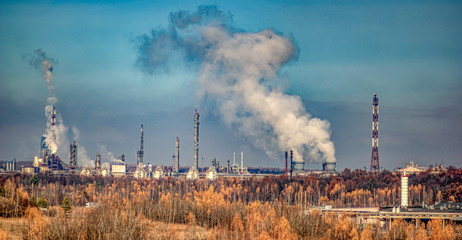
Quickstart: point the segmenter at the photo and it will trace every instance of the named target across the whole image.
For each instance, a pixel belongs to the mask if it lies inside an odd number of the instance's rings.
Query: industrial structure
[[[189,170],[186,177],[191,180],[195,180],[199,178],[198,164],[199,154],[199,113],[196,107],[194,117],[194,164]]]
[[[408,206],[408,194],[409,196],[408,187],[408,177],[407,172],[404,171],[401,176],[401,207],[403,208],[407,208]]]
[[[137,153],[137,165],[141,163],[141,164],[143,163],[144,151],[144,138],[143,140],[144,135],[143,128],[143,124],[141,124],[141,128],[140,141],[140,149]]]
[[[101,170],[101,157],[100,153],[97,153],[96,157],[95,166],[95,170]]]
[[[161,179],[165,177],[165,173],[162,167],[161,166],[157,166],[153,174],[152,175],[153,178],[157,179]]]
[[[56,109],[54,105],[53,106],[51,113],[51,126],[55,126],[56,122]]]
[[[13,160],[9,161],[6,162],[6,171],[11,172],[16,171],[16,159],[14,158]]]
[[[179,137],[176,137],[175,154],[173,155],[172,164],[172,175],[174,178],[178,178],[179,169],[180,165],[179,166],[180,154],[180,142]]]
[[[206,170],[205,176],[207,179],[212,181],[217,179],[218,178],[218,174],[217,170],[213,164],[212,165],[207,171]],[[215,160],[216,162],[216,159]]]
[[[405,172],[407,175],[418,174],[426,171],[429,169],[426,167],[419,167],[418,164],[412,161],[408,164],[405,164],[407,165],[403,168],[400,168],[394,171],[397,173],[403,175]]]
[[[71,143],[70,148],[70,169],[75,169],[77,165],[77,144],[75,140]]]
[[[240,164],[236,159],[236,154],[234,151],[232,166],[229,157],[227,160],[227,165],[221,166],[219,161],[213,157],[211,167],[199,171],[199,128],[200,124],[199,119],[200,115],[198,109],[195,107],[194,116],[194,149],[193,164],[187,172],[181,172],[180,167],[180,138],[176,136],[175,148],[175,152],[172,158],[172,166],[153,166],[144,164],[144,127],[141,123],[140,134],[140,147],[136,155],[137,160],[136,164],[127,164],[125,154],[120,154],[118,163],[114,164],[106,163],[102,164],[101,153],[96,153],[96,159],[91,166],[78,166],[78,144],[74,139],[69,147],[69,163],[67,164],[55,153],[51,151],[52,149],[49,144],[56,140],[54,134],[56,123],[56,109],[54,105],[50,110],[49,119],[51,135],[45,135],[41,137],[40,150],[40,156],[34,157],[33,166],[21,171],[28,173],[41,173],[62,174],[68,172],[72,172],[90,176],[93,175],[122,177],[127,175],[142,178],[153,178],[160,179],[165,177],[169,177],[194,180],[201,178],[206,178],[213,181],[219,177],[231,177],[248,178],[256,175],[249,173],[247,167],[244,166],[244,152],[241,152],[241,159]],[[301,175],[306,174],[304,168],[304,160],[300,157],[294,158],[294,152],[290,150],[290,174]],[[285,152],[286,163],[284,175],[289,175],[288,160],[289,152]],[[11,171],[17,170],[15,163],[11,162],[7,164],[7,169]],[[331,170],[335,167],[335,163],[324,168]],[[255,174],[261,177],[266,176],[265,174]]]
[[[199,151],[199,116],[200,116],[197,110],[198,109],[195,109],[194,120],[194,165],[196,168],[196,170],[199,166],[198,167]]]
[[[43,136],[41,138],[41,152],[42,160],[46,158],[46,157],[49,153],[48,146],[46,144],[46,138],[47,137]]]
[[[299,174],[304,174],[304,167],[305,163],[304,159],[293,159],[293,151],[291,150],[290,152],[291,156],[291,160],[293,163],[293,168],[294,174],[298,175]]]
[[[327,173],[334,173],[335,171],[336,162],[326,162],[322,164],[323,171]]]
[[[125,154],[123,154],[119,156],[119,160],[120,160],[122,164],[125,164]]]
[[[125,164],[118,164],[116,165],[112,165],[111,168],[111,174],[115,177],[121,177],[127,175],[127,168]]]
[[[370,172],[379,172],[380,170],[379,158],[378,149],[378,123],[379,103],[379,99],[378,99],[376,94],[374,92],[372,111],[372,150],[371,161]]]

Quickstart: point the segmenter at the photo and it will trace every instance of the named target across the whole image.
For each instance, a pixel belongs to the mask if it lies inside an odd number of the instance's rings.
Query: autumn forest
[[[275,176],[258,179],[253,178],[242,180],[235,178],[226,179],[189,181],[166,178],[161,180],[105,177],[88,177],[77,175],[28,175],[20,174],[0,175],[0,218],[5,219],[21,219],[20,229],[15,231],[23,239],[420,239],[462,239],[462,227],[457,224],[436,219],[428,222],[408,222],[401,220],[393,221],[388,229],[383,229],[377,224],[358,224],[346,213],[339,215],[328,214],[309,209],[314,206],[331,205],[335,207],[389,207],[398,206],[400,201],[400,177],[388,170],[374,175],[362,170],[346,169],[337,176],[325,177],[314,176],[289,178],[282,176]],[[429,205],[444,201],[462,202],[462,169],[450,168],[437,174],[426,172],[409,177],[409,206]],[[13,239],[12,230],[2,228],[0,223],[0,239]]]

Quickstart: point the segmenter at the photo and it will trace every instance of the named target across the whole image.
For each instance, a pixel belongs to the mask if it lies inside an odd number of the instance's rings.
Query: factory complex
[[[219,177],[236,177],[240,178],[259,177],[267,176],[272,174],[250,174],[244,163],[244,152],[240,152],[240,163],[236,161],[236,154],[234,151],[232,163],[229,158],[224,166],[215,158],[213,158],[209,167],[199,167],[199,113],[196,108],[194,115],[194,158],[193,165],[186,170],[180,168],[180,138],[176,137],[175,153],[172,157],[172,166],[154,166],[149,163],[144,164],[144,134],[143,125],[141,125],[140,140],[140,148],[136,154],[137,158],[136,165],[126,163],[125,154],[120,155],[118,163],[114,164],[105,163],[101,164],[101,154],[97,153],[93,166],[78,166],[78,145],[75,140],[70,144],[69,151],[69,161],[68,163],[50,150],[45,136],[41,136],[40,149],[40,157],[35,155],[32,166],[28,166],[18,167],[15,159],[6,162],[5,169],[0,170],[4,173],[15,172],[20,172],[28,174],[44,173],[57,174],[80,174],[86,176],[112,176],[117,177],[128,176],[132,176],[136,178],[150,178],[159,179],[168,177],[192,180],[203,179],[215,180]],[[304,170],[304,161],[294,161],[293,151],[285,151],[285,170],[283,174],[290,177],[295,176],[301,176],[309,174],[323,174],[327,176],[335,175],[335,163],[323,163],[323,171],[308,171]],[[56,109],[53,105],[52,111],[50,115],[51,129],[55,126],[56,113]]]

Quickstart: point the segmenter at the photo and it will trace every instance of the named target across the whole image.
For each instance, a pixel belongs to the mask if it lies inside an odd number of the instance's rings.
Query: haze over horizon
[[[245,165],[252,167],[283,167],[283,151],[274,147],[284,148],[284,130],[275,135],[270,129],[277,129],[280,122],[261,116],[249,119],[248,112],[259,112],[257,105],[245,105],[253,97],[238,89],[234,77],[242,72],[240,68],[256,62],[251,59],[244,65],[236,64],[229,68],[207,72],[205,67],[219,67],[231,61],[229,53],[222,55],[216,49],[226,50],[223,41],[237,50],[236,36],[241,37],[241,43],[249,37],[272,43],[278,39],[285,44],[280,58],[267,57],[271,69],[264,69],[262,80],[257,75],[256,82],[266,88],[261,95],[271,98],[270,92],[278,91],[284,103],[294,101],[307,111],[300,114],[302,119],[318,119],[327,135],[304,143],[319,149],[312,153],[300,144],[300,149],[317,163],[307,162],[305,168],[320,169],[320,159],[326,159],[330,150],[320,143],[334,142],[337,170],[370,167],[371,141],[372,97],[375,92],[379,98],[379,155],[381,168],[392,170],[412,161],[424,166],[440,163],[462,168],[462,43],[462,3],[455,1],[406,1],[402,2],[358,1],[329,1],[318,3],[303,1],[235,1],[231,2],[209,1],[139,1],[135,3],[120,1],[67,1],[60,3],[49,1],[3,1],[0,5],[0,160],[30,160],[39,155],[40,139],[47,127],[44,109],[50,96],[40,70],[34,69],[26,59],[37,49],[42,49],[52,60],[57,113],[62,117],[62,124],[67,127],[67,141],[78,140],[80,153],[83,145],[90,161],[99,152],[103,154],[103,162],[111,162],[124,152],[129,163],[136,163],[136,152],[139,148],[139,127],[144,124],[144,139],[145,163],[170,165],[175,149],[175,137],[180,137],[181,154],[180,166],[193,165],[193,113],[196,105],[200,113],[200,158],[204,158],[204,166],[209,166],[211,159],[216,157],[223,166],[236,153],[244,152]],[[174,41],[169,45],[161,45],[178,35],[167,35],[160,46],[182,46],[186,51],[174,54],[163,48],[154,52],[156,64],[163,70],[140,67],[140,37],[147,36],[146,43],[156,44],[156,37],[170,31],[174,13],[194,13],[202,6],[215,6],[221,13],[217,26],[226,26],[226,30],[217,30],[205,40],[195,36],[197,28],[188,28],[177,22],[177,34],[188,41]],[[207,76],[220,77],[224,71],[226,75],[218,89],[211,88]],[[65,142],[59,155],[65,162],[69,161],[69,145]],[[247,124],[247,119],[265,122],[256,132],[248,133],[257,126]],[[230,86],[238,93],[222,94],[216,91]],[[229,108],[229,104],[241,100],[244,108]],[[238,109],[230,119],[228,109]],[[214,39],[219,36],[221,45],[214,45]],[[158,58],[163,52],[167,59]]]

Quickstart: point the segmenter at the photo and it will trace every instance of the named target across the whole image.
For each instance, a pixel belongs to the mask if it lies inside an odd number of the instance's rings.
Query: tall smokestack
[[[196,107],[194,117],[194,165],[196,168],[196,169],[198,168],[199,150],[199,115],[200,117]]]
[[[141,124],[140,142],[140,149],[137,153],[137,165],[141,163],[143,163],[144,149],[144,138],[143,140],[144,135],[143,128],[143,124]]]
[[[287,172],[288,168],[287,170],[288,158],[288,153],[289,152],[285,151],[285,175],[287,178]]]
[[[294,165],[293,160],[293,150],[290,150],[290,177],[292,177],[293,169],[293,163]]]
[[[176,137],[176,147],[175,162],[173,171],[176,172],[178,172],[180,167],[179,165],[180,155],[180,141],[179,137]]]
[[[242,151],[241,154],[241,171],[243,171],[244,165],[244,164],[243,161],[244,163],[243,153]]]
[[[54,105],[53,106],[51,113],[51,126],[55,126],[56,122],[56,109]]]

